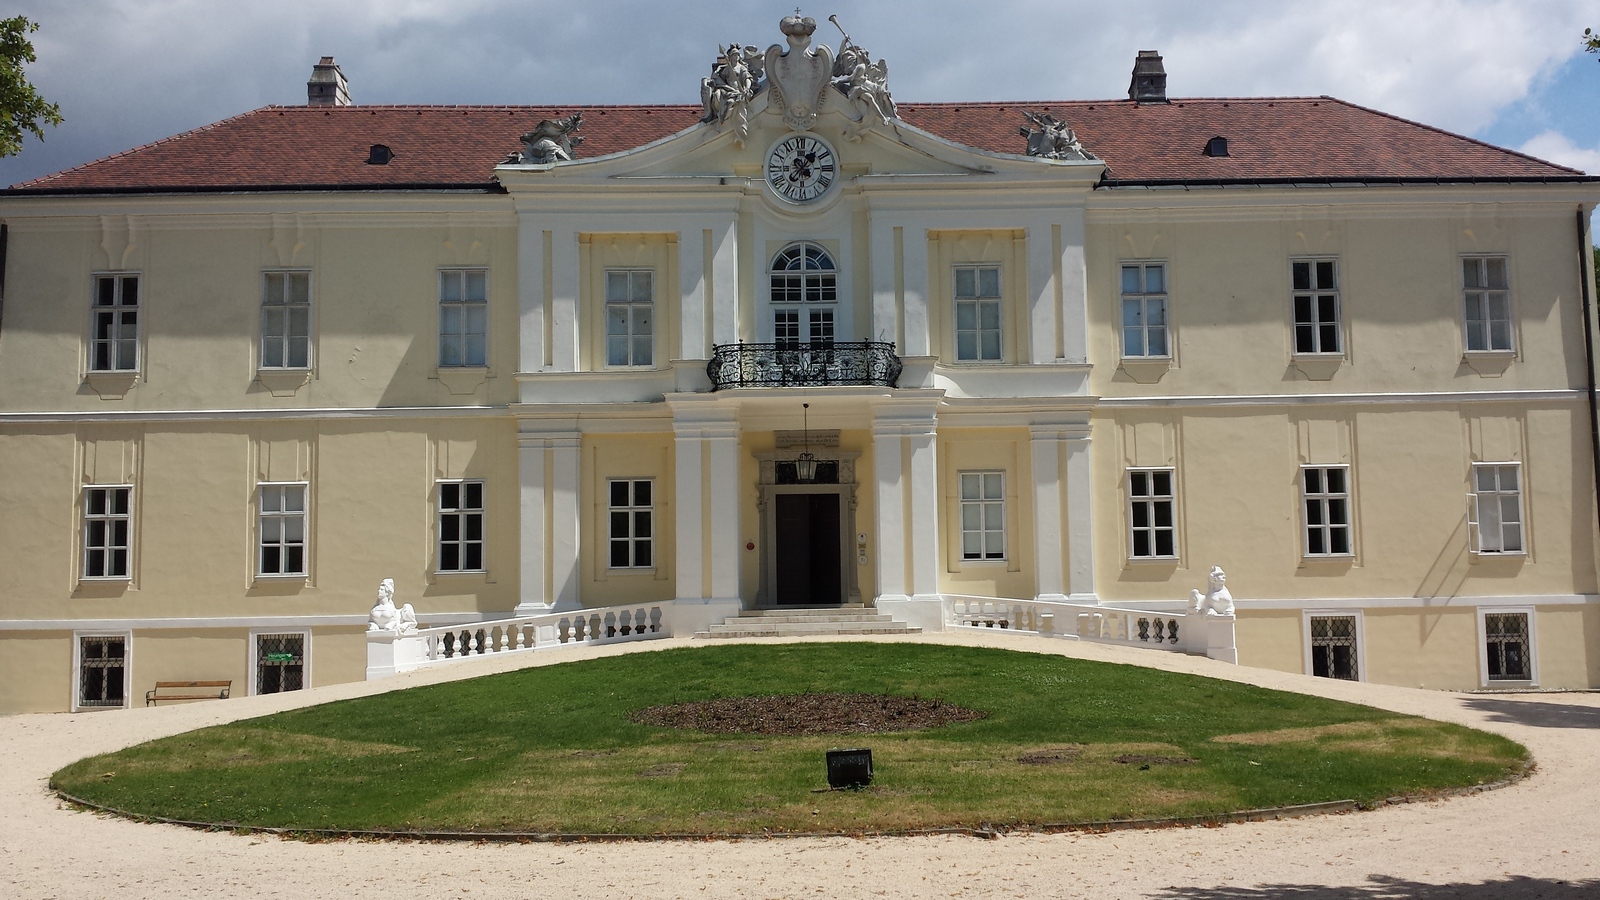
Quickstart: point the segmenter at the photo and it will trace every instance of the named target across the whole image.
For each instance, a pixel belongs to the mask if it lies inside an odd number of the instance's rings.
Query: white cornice
[[[170,227],[193,228],[197,219],[206,227],[260,227],[262,215],[299,216],[305,223],[333,227],[434,227],[441,223],[433,216],[450,216],[453,223],[470,226],[501,226],[514,224],[512,201],[506,194],[480,192],[283,192],[260,193],[70,196],[33,195],[18,197],[0,197],[0,214],[9,220],[90,218],[105,215],[133,215],[154,228]]]
[[[342,419],[384,419],[499,418],[505,416],[511,408],[505,405],[438,407],[330,408],[223,410],[128,410],[0,412],[0,427],[14,425],[132,422],[186,422]]]

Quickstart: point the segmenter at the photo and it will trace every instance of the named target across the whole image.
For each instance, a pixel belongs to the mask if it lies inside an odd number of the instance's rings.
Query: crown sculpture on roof
[[[574,159],[576,146],[582,143],[584,137],[576,134],[582,124],[582,113],[578,112],[564,118],[553,120],[541,120],[533,130],[522,135],[523,151],[514,152],[508,157],[507,162],[518,163],[552,164],[561,161],[570,161]]]
[[[1026,155],[1056,160],[1095,160],[1095,156],[1084,148],[1068,124],[1046,112],[1032,113],[1024,111],[1023,115],[1032,127],[1019,126],[1019,133],[1027,139]]]
[[[765,90],[769,95],[768,108],[778,111],[789,128],[795,131],[809,131],[828,101],[830,88],[841,94],[850,105],[844,110],[854,125],[845,132],[848,139],[859,140],[860,133],[874,123],[889,124],[897,114],[887,83],[887,62],[881,59],[874,62],[865,48],[853,43],[834,15],[829,17],[844,37],[837,56],[825,45],[810,47],[817,21],[797,14],[783,18],[779,24],[789,46],[773,44],[763,54],[754,46],[735,43],[719,47],[719,55],[712,65],[712,74],[701,81],[702,121],[720,130],[731,123],[735,144],[742,147],[749,134],[750,108],[756,96]]]

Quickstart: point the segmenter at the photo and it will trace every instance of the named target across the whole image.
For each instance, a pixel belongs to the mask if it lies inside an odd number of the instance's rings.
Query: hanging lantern
[[[809,403],[804,403],[803,408],[803,450],[796,460],[796,472],[797,480],[802,483],[813,483],[816,475],[817,462],[816,457],[809,451],[809,441],[808,418]]]

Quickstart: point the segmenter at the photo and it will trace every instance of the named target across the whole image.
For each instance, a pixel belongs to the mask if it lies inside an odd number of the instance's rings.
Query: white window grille
[[[963,361],[998,361],[1002,359],[1003,345],[1000,268],[996,266],[958,266],[954,268],[955,290],[955,327],[956,359]]]
[[[261,312],[261,346],[260,367],[268,369],[304,369],[310,366],[310,335],[311,313],[310,273],[303,271],[270,271],[264,273]]]
[[[83,529],[83,578],[127,579],[130,572],[131,523],[131,486],[97,486],[84,488]]]
[[[798,349],[802,333],[813,346],[828,346],[835,340],[835,311],[838,302],[837,269],[832,257],[821,245],[811,242],[797,242],[786,247],[773,258],[770,270],[770,300],[774,307],[774,341],[779,349]]]
[[[1304,515],[1304,539],[1303,552],[1307,557],[1347,556],[1352,554],[1349,474],[1347,466],[1307,466],[1302,468],[1302,491]]]
[[[1167,286],[1164,263],[1124,263],[1121,267],[1122,352],[1123,358],[1170,357]]]
[[[290,484],[259,484],[259,536],[258,575],[306,575],[307,485],[303,483]]]
[[[649,568],[653,566],[653,481],[649,479],[618,479],[608,481],[609,505],[609,564],[611,568]]]
[[[484,482],[480,480],[442,481],[437,484],[438,520],[438,572],[475,572],[484,570]]]
[[[1311,632],[1312,672],[1313,676],[1356,681],[1360,679],[1358,665],[1357,626],[1355,616],[1311,616],[1309,620]]]
[[[1516,463],[1475,463],[1472,468],[1473,491],[1467,494],[1469,536],[1474,552],[1480,554],[1521,554],[1526,552],[1523,514],[1522,510],[1521,465]]]
[[[1175,471],[1170,468],[1132,469],[1127,470],[1128,486],[1130,541],[1130,558],[1176,558]]]
[[[1343,352],[1337,265],[1334,259],[1292,261],[1294,353],[1298,355],[1323,354],[1339,354]]]
[[[127,638],[122,636],[80,636],[78,650],[78,708],[123,707],[127,705]]]
[[[439,297],[440,315],[439,338],[439,367],[484,367],[487,363],[487,269],[469,269],[442,269],[439,273]]]
[[[1486,646],[1487,677],[1491,681],[1532,681],[1530,626],[1528,613],[1484,613],[1483,623]]]
[[[94,288],[89,369],[95,372],[121,372],[136,371],[139,366],[139,329],[140,279],[138,275],[103,275],[94,277]]]
[[[1470,352],[1510,351],[1514,350],[1507,259],[1501,256],[1463,257],[1464,334],[1466,350]]]
[[[963,472],[959,474],[962,554],[963,560],[1002,560],[1006,558],[1004,473],[1000,472]]]
[[[653,271],[614,269],[605,272],[607,366],[653,366],[654,324]]]

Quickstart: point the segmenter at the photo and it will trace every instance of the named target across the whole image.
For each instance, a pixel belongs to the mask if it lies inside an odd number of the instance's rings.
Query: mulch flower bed
[[[860,693],[819,693],[811,694],[723,698],[696,702],[654,706],[635,711],[629,718],[636,723],[709,732],[794,736],[799,735],[856,734],[921,730],[985,718],[988,713],[954,705],[939,699]]]

